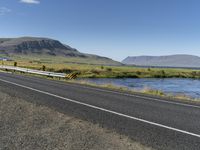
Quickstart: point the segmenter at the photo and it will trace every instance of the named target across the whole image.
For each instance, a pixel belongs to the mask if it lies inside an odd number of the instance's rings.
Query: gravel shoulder
[[[151,150],[151,148],[146,147],[138,143],[133,141],[127,137],[116,133],[110,130],[103,128],[99,127],[98,124],[93,124],[89,122],[81,120],[65,114],[60,113],[54,110],[47,107],[38,105],[31,103],[12,95],[12,96],[5,93],[1,92],[1,85],[0,87],[0,150],[44,150],[48,149],[53,150]]]

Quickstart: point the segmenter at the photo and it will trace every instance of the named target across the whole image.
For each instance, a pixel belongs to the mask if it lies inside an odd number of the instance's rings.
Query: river
[[[137,90],[141,90],[145,88],[153,89],[156,90],[160,90],[164,92],[164,93],[168,93],[176,95],[185,95],[194,98],[200,99],[200,80],[196,79],[192,79],[172,78],[161,79],[155,78],[141,78],[137,79],[131,78],[115,79],[111,78],[91,78],[87,79],[80,79],[81,81],[85,81],[90,83],[94,83],[100,85],[106,84],[110,84],[121,87],[125,87],[129,89]]]

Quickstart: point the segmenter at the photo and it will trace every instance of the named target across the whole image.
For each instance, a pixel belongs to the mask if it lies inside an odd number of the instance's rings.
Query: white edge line
[[[160,127],[175,131],[185,134],[192,136],[194,136],[200,138],[200,135],[190,132],[186,131],[171,127],[157,123],[149,121],[139,118],[134,117],[124,114],[120,113],[110,110],[99,107],[85,103],[74,100],[60,96],[47,92],[36,89],[26,86],[22,85],[12,82],[6,80],[0,79],[0,81],[14,85],[27,89],[38,92],[44,94],[55,97],[61,99],[74,103],[82,105],[95,109],[99,110],[113,114],[123,117],[131,119],[145,123]]]
[[[155,98],[148,97],[144,96],[135,95],[133,94],[123,93],[115,91],[106,90],[93,87],[88,87],[85,86],[81,88],[92,89],[97,91],[101,91],[104,92],[117,94],[131,97],[143,98],[145,101],[145,99],[148,100],[156,101],[164,103],[172,104],[188,107],[199,108],[200,110],[200,106],[193,105],[191,104],[187,104],[176,102],[164,100],[159,99]],[[79,87],[75,85],[77,84],[73,84],[77,87]],[[68,85],[70,85],[69,83]]]
[[[200,106],[190,104],[186,104],[178,102],[169,101],[167,100],[154,98],[143,96],[135,95],[133,94],[123,93],[115,91],[108,90],[92,87],[84,86],[84,83],[83,86],[80,88],[90,89],[103,92],[111,93],[127,96],[132,97],[143,98],[143,100],[149,100],[165,103],[172,104],[182,106],[196,108],[200,109]],[[67,84],[71,86],[72,85],[75,87],[79,87],[82,85],[80,84],[81,85],[76,84],[72,83],[74,84],[66,83]]]

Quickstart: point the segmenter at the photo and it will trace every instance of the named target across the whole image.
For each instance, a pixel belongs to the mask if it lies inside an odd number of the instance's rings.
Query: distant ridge
[[[105,62],[110,65],[120,65],[122,64],[109,58],[96,55],[87,54],[79,52],[78,50],[60,42],[60,41],[48,38],[38,37],[20,37],[18,38],[0,38],[0,54],[3,54],[7,56],[20,55],[33,56],[31,55],[50,56],[60,56],[68,58],[80,58],[83,60],[84,58],[88,60],[88,59],[92,59],[93,61],[97,60],[100,62]]]
[[[145,66],[153,66],[170,67],[195,67],[199,68],[200,66],[200,57],[192,55],[178,54],[177,55],[159,56],[130,56],[126,58],[122,61],[122,63],[130,65]]]

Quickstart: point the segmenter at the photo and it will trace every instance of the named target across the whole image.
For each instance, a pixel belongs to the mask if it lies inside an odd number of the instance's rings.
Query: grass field
[[[103,60],[97,61],[89,59],[80,58],[76,57],[77,58],[71,58],[43,56],[36,56],[38,57],[34,56],[30,57],[26,56],[18,56],[12,57],[13,61],[7,61],[3,62],[5,66],[6,65],[10,65],[13,66],[15,61],[16,63],[17,61],[17,66],[30,68],[35,69],[42,69],[43,66],[45,66],[46,71],[52,71],[66,73],[78,72],[80,78],[195,78],[199,79],[200,77],[200,70],[183,69],[171,68],[142,68],[131,66],[120,65],[116,66],[116,64],[106,65],[109,62],[100,62]],[[100,64],[94,64],[94,62],[98,63]]]

